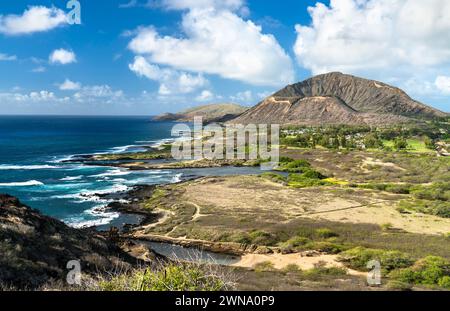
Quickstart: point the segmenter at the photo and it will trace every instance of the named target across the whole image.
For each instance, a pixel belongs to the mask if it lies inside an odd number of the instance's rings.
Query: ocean
[[[5,193],[18,197],[23,203],[39,210],[44,214],[57,218],[74,227],[99,226],[110,224],[119,219],[120,213],[108,212],[104,208],[111,202],[96,194],[107,194],[125,191],[138,184],[156,184],[176,182],[180,180],[180,172],[155,170],[138,172],[110,167],[88,166],[76,163],[63,163],[63,161],[78,155],[98,153],[119,153],[143,151],[145,146],[157,145],[169,138],[173,122],[153,122],[150,117],[85,117],[51,116],[0,116],[0,193]]]
[[[58,116],[0,116],[0,193],[12,195],[20,199],[22,203],[39,210],[44,214],[61,220],[70,226],[78,228],[96,226],[100,229],[107,229],[112,226],[120,227],[127,223],[137,223],[136,217],[106,210],[106,206],[115,199],[106,199],[104,195],[124,192],[138,185],[150,185],[174,183],[191,177],[260,174],[259,168],[245,167],[233,167],[169,170],[156,170],[134,171],[112,167],[85,165],[81,163],[68,163],[64,161],[88,154],[115,153],[123,153],[145,151],[147,146],[156,146],[171,140],[171,130],[175,123],[152,121],[150,117],[80,117]]]

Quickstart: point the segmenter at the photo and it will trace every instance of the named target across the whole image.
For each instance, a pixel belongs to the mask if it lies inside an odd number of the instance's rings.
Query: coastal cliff
[[[82,273],[94,273],[111,271],[119,267],[128,268],[133,261],[131,257],[125,253],[106,238],[92,230],[80,230],[71,228],[60,221],[43,215],[39,212],[23,204],[17,199],[8,195],[0,195],[0,285],[8,287],[24,289],[36,289],[52,281],[64,281],[69,270],[66,268],[68,261],[77,260],[81,262]]]

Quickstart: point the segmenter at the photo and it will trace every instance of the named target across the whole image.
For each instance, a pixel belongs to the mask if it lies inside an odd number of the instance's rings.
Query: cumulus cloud
[[[160,83],[159,92],[160,95],[185,94],[193,92],[207,85],[208,84],[208,80],[204,78],[202,74],[197,74],[195,75],[184,72],[182,72],[168,68],[161,68],[157,65],[151,64],[142,56],[136,56],[133,63],[129,65],[130,70],[137,74],[138,76],[145,77],[149,79]]]
[[[435,81],[435,85],[439,91],[440,90],[443,93],[447,95],[450,95],[450,77],[448,76],[438,76]]]
[[[12,61],[17,60],[17,56],[13,55],[3,54],[5,53],[0,53],[0,61]]]
[[[419,78],[432,83],[442,70],[450,70],[450,2],[446,0],[331,0],[329,6],[319,2],[315,6],[308,9],[313,21],[310,25],[296,25],[297,38],[294,49],[298,62],[304,67],[311,70],[313,74],[335,71],[364,75],[373,78],[395,81],[405,81]]]
[[[248,90],[247,91],[239,92],[235,95],[229,97],[233,101],[241,103],[249,103],[253,101],[254,97],[252,91]]]
[[[77,92],[73,95],[74,99],[80,102],[95,102],[101,100],[108,103],[111,103],[124,97],[124,92],[121,90],[115,90],[108,85],[94,85],[92,86],[84,86]]]
[[[64,10],[63,11],[54,7],[48,8],[44,6],[31,6],[26,10],[24,11],[22,15],[0,15],[0,33],[8,35],[23,35],[38,32],[45,32],[68,23]]]
[[[55,50],[50,54],[49,59],[50,63],[55,64],[60,64],[64,65],[76,62],[76,56],[74,52],[63,49],[59,49]]]
[[[0,99],[2,99],[2,103],[7,103],[7,104],[15,102],[18,103],[25,103],[48,102],[57,102],[66,101],[68,98],[60,98],[56,96],[53,92],[46,90],[39,91],[34,91],[27,93],[14,92],[10,93],[0,93]]]
[[[246,21],[240,17],[236,11],[242,8],[243,2],[238,0],[217,1],[213,0],[166,0],[162,2],[166,8],[176,10],[186,10],[183,15],[181,26],[185,36],[181,38],[170,36],[162,36],[152,27],[139,28],[137,34],[129,44],[129,48],[135,53],[146,57],[149,63],[167,66],[177,70],[181,70],[207,74],[215,74],[227,79],[242,81],[255,85],[267,85],[280,86],[293,81],[294,73],[291,59],[279,44],[273,35],[263,33],[262,28],[251,21]]]
[[[211,91],[207,90],[203,90],[196,98],[197,101],[205,102],[213,100],[215,96],[214,95]]]
[[[59,89],[65,91],[70,91],[79,90],[81,87],[81,83],[77,82],[74,82],[68,79],[66,79],[63,83],[59,84]]]

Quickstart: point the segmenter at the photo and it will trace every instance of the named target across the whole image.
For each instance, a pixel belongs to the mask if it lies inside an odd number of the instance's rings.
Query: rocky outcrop
[[[427,118],[446,117],[448,114],[418,102],[410,98],[406,93],[399,89],[380,82],[360,78],[340,73],[330,73],[317,76],[302,82],[288,86],[265,99],[256,106],[229,122],[246,124],[251,123],[274,123],[298,125],[302,124],[309,125],[332,124],[372,124],[377,125],[407,122],[412,118]]]
[[[135,261],[106,238],[93,231],[87,230],[79,230],[68,227],[61,221],[45,216],[23,204],[16,198],[6,195],[0,195],[0,287],[12,287],[22,289],[35,289],[50,281],[64,282],[68,273],[67,262],[79,259],[83,273],[96,273],[116,270],[118,267],[125,268]]]
[[[156,121],[164,121],[187,122],[193,122],[194,117],[202,117],[204,123],[221,122],[225,122],[231,120],[235,118],[247,110],[248,108],[235,104],[224,103],[226,104],[215,104],[203,106],[196,107],[179,113],[174,114],[170,113],[164,114],[155,118]]]

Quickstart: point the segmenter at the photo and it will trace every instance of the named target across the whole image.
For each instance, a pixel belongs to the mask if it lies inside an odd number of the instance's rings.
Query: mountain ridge
[[[336,72],[319,75],[298,83],[287,86],[271,95],[255,106],[229,122],[246,124],[253,123],[278,123],[287,125],[351,124],[372,124],[377,125],[409,122],[416,118],[436,118],[449,116],[448,114],[421,103],[411,98],[403,90],[378,81],[361,78]]]
[[[213,104],[199,106],[188,109],[178,113],[168,113],[158,116],[153,120],[160,121],[190,122],[192,122],[195,117],[202,117],[204,122],[224,122],[232,119],[236,117],[244,112],[249,109],[240,105],[232,103],[219,103]]]

